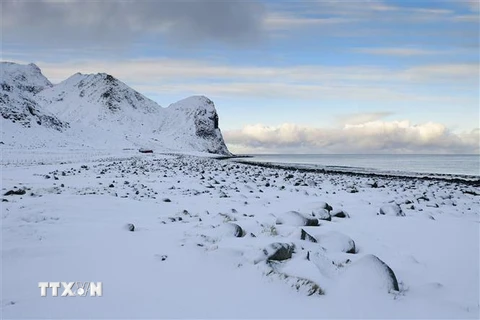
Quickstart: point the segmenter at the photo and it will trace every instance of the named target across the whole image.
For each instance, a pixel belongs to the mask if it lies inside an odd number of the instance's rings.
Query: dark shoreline
[[[476,187],[480,187],[480,179],[472,178],[471,180],[467,178],[460,178],[454,175],[436,174],[433,176],[417,173],[417,175],[408,175],[407,173],[404,175],[392,173],[359,172],[337,170],[333,169],[317,168],[309,168],[286,164],[277,164],[265,162],[259,162],[236,160],[232,162],[248,165],[267,168],[287,170],[300,172],[304,172],[324,174],[341,175],[353,177],[380,178],[402,180],[416,180],[438,182],[444,182]],[[229,157],[227,158],[218,158],[218,160],[224,160],[238,157]],[[480,193],[475,193],[474,195],[480,195]]]

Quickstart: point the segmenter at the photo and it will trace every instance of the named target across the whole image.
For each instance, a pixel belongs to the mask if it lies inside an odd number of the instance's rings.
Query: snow
[[[186,155],[141,154],[134,150],[111,153],[107,150],[82,156],[81,152],[63,150],[26,153],[22,161],[15,161],[13,153],[2,169],[2,192],[26,188],[26,195],[2,196],[9,202],[2,202],[2,314],[4,318],[290,318],[479,318],[479,197],[463,191],[470,190],[479,191],[478,186],[442,181],[435,182],[392,177],[383,179],[384,188],[371,188],[368,177],[306,172],[254,166],[216,159]],[[40,296],[40,281],[103,281],[103,297],[68,298]],[[320,221],[320,226],[298,226],[297,218],[277,226],[276,220],[292,210],[308,216],[314,208],[324,208],[326,203],[332,207],[332,212],[345,209],[351,217]],[[293,245],[294,250],[290,259],[267,262],[264,250],[270,253],[279,244]],[[406,216],[377,215],[384,203],[398,204]],[[392,290],[384,267],[381,260],[395,273],[400,290]],[[301,229],[316,237],[319,243],[299,239]],[[356,254],[343,252],[343,244],[355,241]],[[244,230],[243,236],[235,237],[236,225]],[[136,227],[132,233],[125,228],[130,223]],[[359,192],[348,193],[349,186],[354,186]],[[313,180],[313,185],[296,182]],[[43,159],[40,163],[27,157]],[[439,207],[427,206],[434,201]]]

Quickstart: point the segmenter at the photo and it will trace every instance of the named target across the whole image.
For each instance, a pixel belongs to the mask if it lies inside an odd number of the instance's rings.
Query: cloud
[[[87,73],[105,72],[111,74],[142,93],[160,95],[171,94],[180,95],[203,94],[215,99],[221,97],[240,98],[297,99],[309,100],[321,107],[328,107],[330,102],[348,101],[356,103],[360,101],[381,102],[390,105],[394,102],[407,104],[432,103],[472,106],[478,106],[478,64],[422,65],[401,70],[395,69],[364,66],[324,66],[320,65],[280,67],[238,66],[199,60],[156,58],[155,59],[79,61],[74,61],[63,63],[47,63],[35,61],[52,82],[57,83],[78,72]],[[431,87],[447,84],[452,88],[462,88],[474,93],[468,96],[456,96],[446,92],[432,92]],[[31,61],[14,61],[26,64]]]
[[[218,63],[207,61],[187,59],[149,58],[150,59],[106,60],[95,60],[73,61],[62,63],[35,62],[50,79],[55,82],[63,80],[76,72],[89,73],[106,72],[126,82],[140,82],[151,83],[155,81],[181,82],[203,79],[208,79],[209,84],[215,85],[216,81],[244,84],[250,83],[254,85],[261,83],[269,84],[273,86],[301,85],[306,89],[311,85],[320,85],[324,88],[336,88],[343,87],[356,93],[358,89],[377,86],[385,88],[385,84],[434,84],[447,81],[454,81],[458,84],[478,84],[479,63],[426,64],[403,69],[368,66],[338,66],[316,65],[302,65],[283,67],[239,66]],[[28,63],[32,61],[16,61],[20,63]],[[282,90],[286,87],[277,87]]]
[[[51,47],[79,47],[102,44],[109,46],[125,45],[135,40],[159,41],[161,35],[165,36],[172,42],[186,44],[213,41],[234,45],[255,42],[263,34],[264,7],[259,3],[252,1],[212,1],[206,0],[172,1],[84,1],[77,0],[53,1],[42,0],[36,1],[23,1],[2,1],[2,9],[3,41],[23,43],[27,41]]]
[[[356,52],[376,55],[399,56],[411,56],[428,55],[432,55],[441,54],[443,51],[437,51],[421,49],[413,48],[357,48],[352,51]]]
[[[411,81],[417,81],[419,82],[428,81],[428,79],[435,79],[436,82],[448,82],[467,81],[476,85],[476,90],[478,90],[480,79],[479,81],[480,65],[477,63],[465,63],[461,64],[434,64],[417,66],[405,70],[401,72],[400,76]]]
[[[347,19],[335,17],[319,18],[307,17],[290,13],[284,12],[272,12],[267,15],[264,21],[266,28],[270,30],[274,30],[281,31],[290,30],[296,28],[323,26],[327,25],[349,23],[355,21],[354,19]]]
[[[479,23],[480,21],[480,16],[477,14],[469,14],[465,15],[460,15],[454,16],[452,20],[456,22],[474,22]]]
[[[359,113],[355,114],[343,115],[338,117],[341,124],[345,124],[354,125],[366,123],[376,121],[384,118],[389,116],[393,114],[392,112],[375,112],[371,113]]]
[[[467,0],[467,1],[463,3],[465,3],[469,6],[471,10],[475,12],[479,12],[480,10],[480,2],[477,0]]]
[[[225,140],[233,152],[281,152],[319,153],[479,153],[480,135],[479,129],[464,133],[456,134],[450,131],[442,124],[430,122],[421,124],[413,124],[408,120],[402,121],[374,121],[357,124],[347,124],[340,128],[318,128],[287,123],[277,126],[267,126],[259,124],[246,126],[239,130],[228,131],[224,132]]]

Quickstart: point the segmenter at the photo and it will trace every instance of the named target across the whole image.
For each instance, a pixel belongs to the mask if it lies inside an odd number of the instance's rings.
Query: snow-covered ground
[[[24,155],[11,151],[2,155],[2,192],[25,190],[24,195],[4,195],[2,205],[2,244],[1,313],[6,318],[234,318],[479,318],[479,225],[480,191],[478,186],[401,177],[376,177],[315,173],[250,165],[202,157],[150,154],[139,154],[135,150],[82,152],[83,151],[33,150]],[[41,297],[38,281],[91,281],[103,283],[103,295],[99,297],[51,297]],[[136,227],[132,233],[126,226],[130,223]]]

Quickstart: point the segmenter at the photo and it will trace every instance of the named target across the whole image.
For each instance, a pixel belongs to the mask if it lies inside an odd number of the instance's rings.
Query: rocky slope
[[[76,74],[56,85],[52,85],[42,74],[39,68],[32,64],[25,66],[12,63],[2,63],[2,93],[0,103],[3,118],[2,127],[5,143],[12,147],[21,146],[44,147],[68,146],[102,148],[129,148],[147,147],[162,151],[205,152],[226,155],[230,155],[218,125],[218,117],[213,102],[206,97],[198,96],[187,98],[164,108],[110,75],[104,73],[92,74]],[[32,129],[32,123],[38,127]]]

